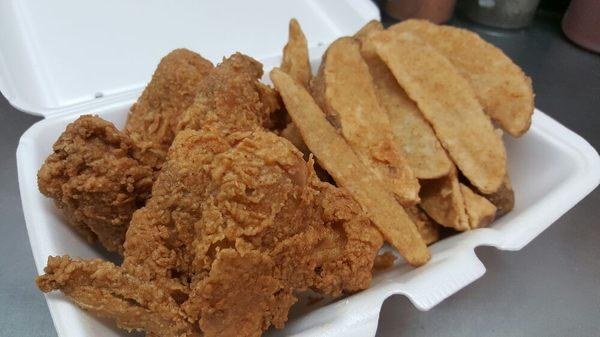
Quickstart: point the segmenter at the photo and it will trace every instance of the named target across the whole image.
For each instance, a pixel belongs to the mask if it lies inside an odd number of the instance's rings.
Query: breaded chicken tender
[[[40,191],[46,196],[52,198],[58,208],[65,216],[68,222],[90,242],[98,241],[110,251],[121,251],[128,225],[134,211],[143,205],[150,194],[153,180],[153,168],[144,162],[142,152],[127,136],[115,128],[113,124],[93,116],[83,116],[69,125],[53,146],[53,152],[46,160],[38,173],[38,183]]]
[[[296,301],[295,292],[311,289],[333,296],[368,288],[374,258],[382,242],[381,236],[347,192],[317,179],[311,162],[305,162],[300,151],[284,139],[262,129],[227,134],[223,126],[207,124],[200,131],[184,130],[178,134],[146,206],[135,213],[126,240],[124,265],[116,270],[93,261],[62,261],[67,265],[57,269],[52,262],[37,282],[43,291],[61,289],[83,307],[116,319],[118,324],[129,329],[140,329],[159,336],[195,336],[198,325],[204,336],[258,336],[271,325],[281,328],[287,319],[288,310]],[[95,282],[96,274],[91,271],[78,276],[68,272],[82,263],[120,279],[125,275],[139,281],[129,284],[114,283],[117,289]],[[157,297],[168,306],[138,304],[138,287],[153,286]],[[103,303],[120,300],[129,306],[114,312],[94,310]],[[191,328],[178,319],[183,310],[186,322],[193,322],[195,327]],[[129,319],[129,311],[140,317]],[[148,324],[156,317],[156,324]],[[141,306],[145,311],[136,311]]]

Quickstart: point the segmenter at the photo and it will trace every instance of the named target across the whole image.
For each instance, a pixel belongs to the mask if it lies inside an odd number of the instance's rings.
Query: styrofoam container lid
[[[378,8],[369,0],[320,1],[314,0],[255,0],[251,1],[235,0],[208,1],[194,0],[180,0],[175,2],[156,0],[107,0],[90,3],[85,1],[69,0],[38,1],[32,0],[8,0],[0,2],[0,90],[12,105],[20,110],[45,116],[67,113],[82,105],[132,92],[139,92],[148,81],[160,58],[175,48],[185,47],[199,53],[214,63],[237,51],[247,54],[265,63],[265,68],[279,59],[288,34],[287,30],[289,18],[296,17],[303,27],[311,50],[327,45],[337,37],[353,33],[369,20],[379,18]]]

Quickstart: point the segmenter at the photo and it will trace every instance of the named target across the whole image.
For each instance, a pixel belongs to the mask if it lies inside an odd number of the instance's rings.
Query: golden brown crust
[[[113,124],[90,115],[81,117],[69,125],[53,146],[53,153],[48,157],[38,173],[38,184],[41,192],[54,200],[56,205],[65,215],[69,223],[90,240],[98,239],[109,251],[121,251],[127,228],[133,212],[143,204],[150,194],[154,170],[143,162],[141,152],[128,137],[115,128]]]
[[[212,266],[209,277],[202,281],[196,288],[199,298],[197,302],[198,308],[201,312],[199,324],[205,336],[231,337],[236,336],[259,336],[272,325],[281,329],[287,320],[288,309],[298,300],[292,293],[292,288],[274,276],[275,263],[268,254],[252,251],[242,255],[234,249],[224,249],[219,252]]]
[[[303,161],[302,154],[287,141],[268,132],[256,131],[242,139],[236,140],[232,148],[215,156],[204,166],[212,178],[204,189],[211,191],[202,204],[202,217],[197,220],[195,239],[191,246],[196,248],[192,267],[196,275],[209,275],[191,286],[190,300],[183,305],[192,319],[200,319],[206,336],[255,336],[270,325],[282,326],[290,306],[296,299],[290,293],[297,290],[313,289],[334,296],[368,287],[373,259],[381,243],[380,235],[362,214],[359,207],[344,191],[317,180],[312,165]],[[251,267],[263,277],[254,292],[247,292],[238,285],[248,277],[242,274],[228,275],[218,270],[230,268],[219,259],[246,261],[251,266],[256,263],[263,264],[265,268]],[[237,295],[223,299],[221,295],[234,289]],[[211,315],[215,310],[230,318],[225,319]],[[184,143],[205,144],[191,138]],[[238,322],[237,330],[226,326],[233,322]],[[249,327],[239,322],[253,322]],[[193,159],[193,154],[187,154],[186,158]],[[193,160],[198,166],[201,161]]]
[[[89,241],[99,240],[108,250],[121,252],[126,231],[133,212],[143,205],[150,193],[153,178],[165,159],[166,152],[173,139],[176,125],[182,111],[192,103],[202,79],[212,68],[212,64],[197,54],[184,49],[176,49],[162,59],[151,80],[136,104],[132,106],[124,132],[120,132],[110,123],[96,117],[85,116],[70,124],[54,145],[54,152],[39,171],[38,180],[41,192],[47,196],[53,198],[66,217],[69,223]]]

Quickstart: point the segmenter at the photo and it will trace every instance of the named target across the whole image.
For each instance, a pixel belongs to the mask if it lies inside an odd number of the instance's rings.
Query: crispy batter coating
[[[193,103],[203,78],[213,69],[213,64],[198,54],[186,49],[175,49],[162,59],[154,73],[152,79],[145,89],[138,101],[131,107],[126,126],[124,131],[144,152],[153,166],[159,168],[164,161],[168,150],[175,136],[176,130],[180,115]]]
[[[153,187],[152,196],[144,207],[134,214],[126,239],[123,267],[145,280],[157,280],[170,288],[185,292],[181,285],[188,284],[199,269],[194,270],[192,265],[195,257],[207,253],[205,249],[194,246],[196,231],[194,227],[204,218],[202,204],[208,192],[207,187],[211,179],[207,166],[213,161],[216,154],[223,152],[230,148],[230,144],[218,130],[206,127],[202,133],[187,131],[180,132],[171,148],[168,157]]]
[[[263,74],[261,63],[243,54],[237,53],[227,58],[212,71],[201,84],[194,102],[183,114],[176,130],[192,129],[199,130],[203,125],[216,122],[220,123],[226,128],[225,132],[229,133],[237,131],[253,129],[257,124],[269,128],[271,123],[271,114],[280,109],[279,96],[274,90],[259,81]]]
[[[38,183],[40,191],[46,196],[51,198],[66,217],[69,223],[90,241],[99,240],[109,251],[121,251],[128,224],[134,211],[142,205],[150,194],[153,179],[153,169],[143,162],[141,152],[127,136],[115,128],[113,124],[93,116],[83,116],[69,125],[53,146],[53,153],[48,157],[38,173]]]

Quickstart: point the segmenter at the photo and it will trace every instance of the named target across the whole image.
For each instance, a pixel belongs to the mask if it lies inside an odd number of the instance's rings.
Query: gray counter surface
[[[484,276],[428,312],[421,312],[414,308],[405,297],[395,296],[384,302],[377,337],[414,336],[600,336],[600,191],[596,190],[522,250],[517,252],[505,252],[490,248],[479,248],[475,251],[488,270]],[[536,94],[536,106],[583,137],[596,148],[600,149],[600,55],[588,52],[575,46],[565,39],[560,30],[560,17],[552,14],[539,14],[532,26],[524,30],[499,32],[454,19],[451,23],[478,31],[485,39],[501,48],[532,77]],[[11,107],[4,98],[0,98],[0,336],[13,337],[33,337],[56,336],[44,298],[34,285],[35,269],[24,222],[18,188],[15,152],[20,135],[40,118],[28,115]]]

